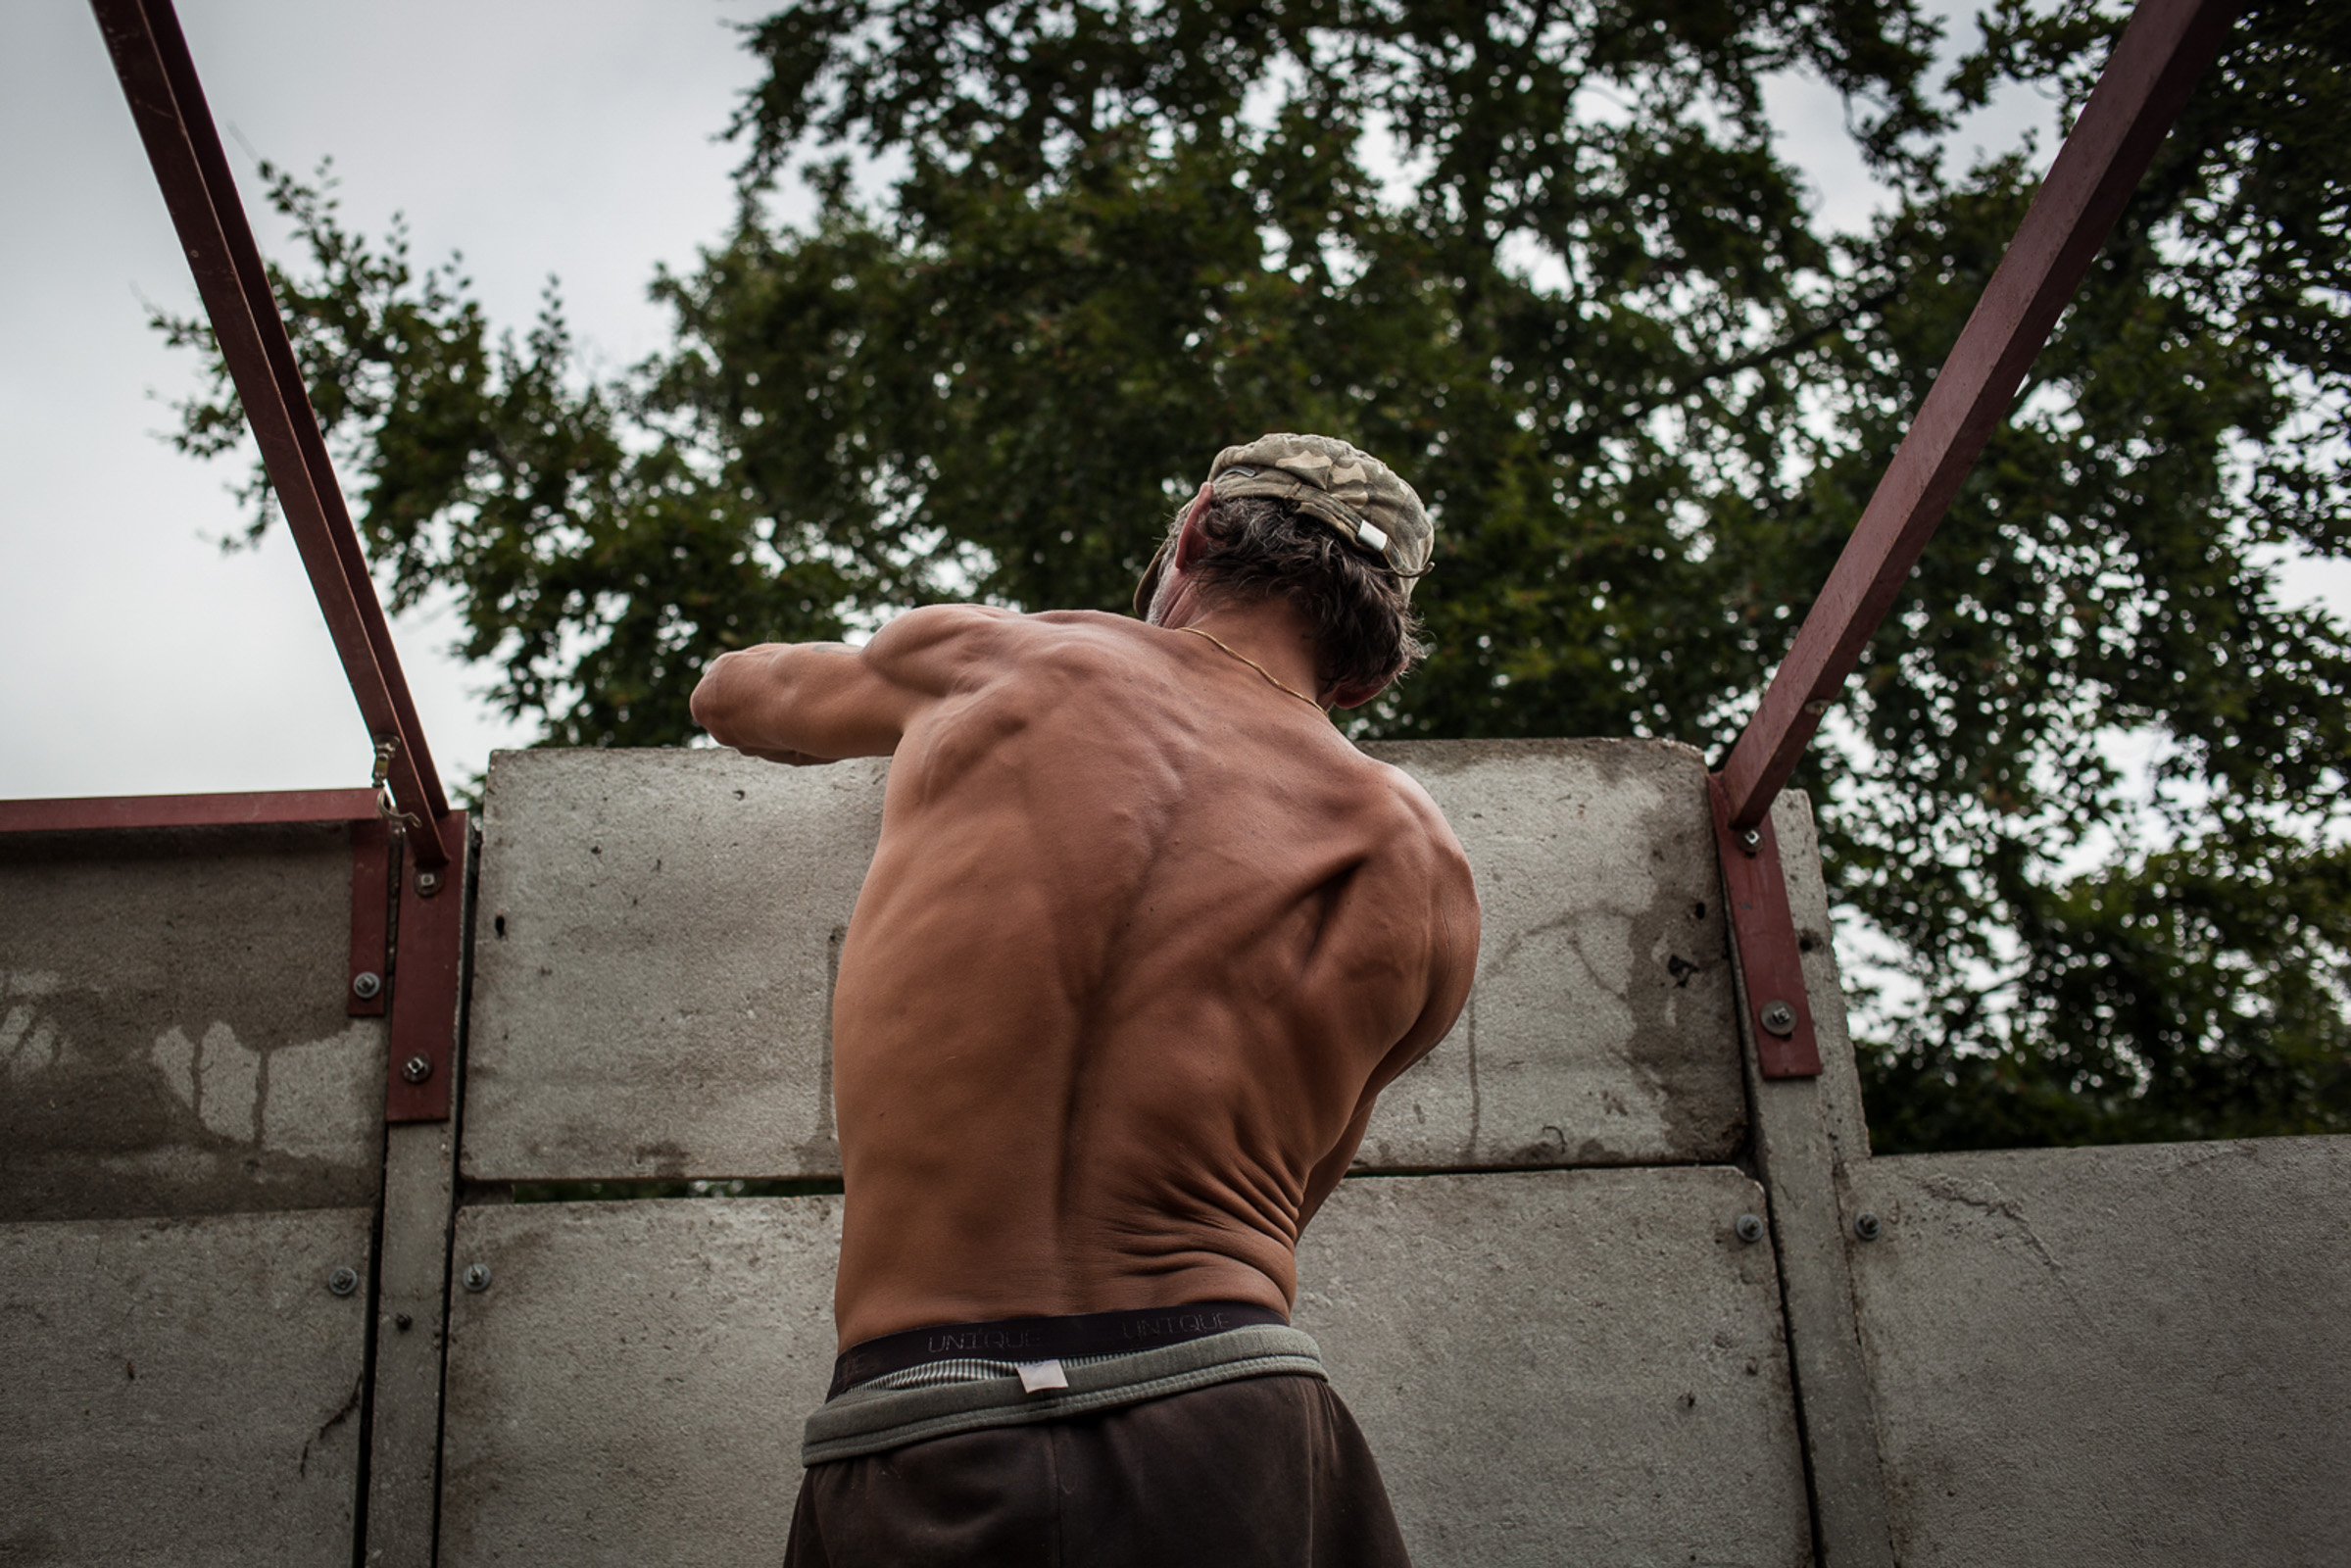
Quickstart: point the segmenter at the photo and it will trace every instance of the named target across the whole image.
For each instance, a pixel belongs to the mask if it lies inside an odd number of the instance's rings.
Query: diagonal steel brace
[[[401,807],[419,819],[410,834],[410,855],[420,870],[437,873],[458,849],[442,790],[351,519],[175,15],[168,0],[92,0],[92,6],[249,422],[368,731],[378,746],[393,740],[390,781]]]

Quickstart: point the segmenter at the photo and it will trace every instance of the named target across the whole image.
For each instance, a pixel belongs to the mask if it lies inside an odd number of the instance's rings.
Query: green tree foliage
[[[841,635],[901,605],[947,598],[1119,608],[1174,503],[1219,447],[1278,427],[1341,433],[1395,462],[1442,517],[1439,571],[1420,592],[1439,651],[1423,674],[1354,717],[1362,735],[1640,734],[1727,743],[1802,615],[2033,194],[2038,156],[1955,168],[1944,155],[1954,110],[2021,81],[2080,104],[2121,23],[2103,0],[2003,1],[1950,81],[1930,79],[1935,33],[1911,0],[1607,0],[1586,5],[808,0],[746,29],[767,72],[733,124],[746,149],[740,220],[692,273],[654,282],[677,318],[672,348],[619,378],[586,376],[554,301],[525,336],[495,336],[458,276],[350,236],[323,186],[270,175],[309,257],[275,281],[396,603],[452,587],[504,702],[566,744],[672,744],[690,733],[684,698],[709,652],[761,640]],[[2344,551],[2346,168],[2328,143],[2351,122],[2351,15],[2314,0],[2255,0],[1870,653],[1807,769],[1844,908],[1896,956],[1866,1069],[1881,1148],[2085,1141],[2351,1128],[2345,1010],[2351,901],[2339,832],[2351,646],[2333,619],[2278,602],[2278,561]],[[1866,234],[1826,233],[1772,141],[1764,84],[1805,73],[1843,94],[1857,147],[1894,198]],[[238,439],[234,401],[220,381],[187,409],[182,444],[209,455]],[[776,222],[769,201],[794,176],[816,194],[810,222]],[[2155,795],[2113,758],[2132,746],[2154,757]]]

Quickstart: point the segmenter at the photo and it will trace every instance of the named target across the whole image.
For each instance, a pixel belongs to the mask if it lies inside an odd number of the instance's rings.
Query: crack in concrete
[[[307,1479],[307,1466],[314,1445],[324,1442],[333,1429],[354,1415],[360,1407],[363,1392],[362,1381],[355,1381],[343,1404],[325,1419],[318,1427],[313,1437],[305,1442],[298,1460],[298,1477]]]
[[[1464,1164],[1475,1160],[1482,1134],[1482,1101],[1480,1083],[1477,1034],[1478,991],[1474,985],[1464,1006],[1465,1037],[1470,1102],[1469,1128],[1463,1155]]]
[[[2096,1321],[2079,1296],[2064,1265],[2044,1244],[2018,1201],[2001,1194],[1994,1186],[1988,1199],[1971,1191],[1959,1178],[1939,1175],[1926,1177],[1920,1185],[1933,1197],[2012,1220],[2035,1256],[2053,1276],[2083,1324],[2095,1331]]]
[[[813,1134],[799,1146],[800,1158],[803,1170],[839,1169],[839,1157],[833,1079],[834,1069],[834,1005],[843,950],[847,932],[846,924],[835,924],[828,934],[826,949],[826,971],[821,1027],[821,1049],[816,1089],[817,1120]]]

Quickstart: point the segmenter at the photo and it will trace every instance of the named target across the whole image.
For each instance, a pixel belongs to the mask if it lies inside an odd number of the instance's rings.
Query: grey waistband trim
[[[1030,1395],[1015,1375],[945,1386],[896,1390],[867,1386],[850,1389],[807,1418],[802,1458],[804,1466],[856,1457],[956,1433],[1036,1422],[1116,1408],[1241,1378],[1281,1373],[1325,1377],[1318,1347],[1307,1334],[1284,1326],[1258,1325],[1065,1368],[1068,1389]]]

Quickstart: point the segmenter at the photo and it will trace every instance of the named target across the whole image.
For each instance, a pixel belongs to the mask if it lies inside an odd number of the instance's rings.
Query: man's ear
[[[1351,683],[1340,686],[1324,695],[1329,707],[1343,710],[1356,708],[1374,699],[1390,685],[1400,671],[1401,665],[1375,681]]]
[[[1185,513],[1179,532],[1172,566],[1179,571],[1189,571],[1206,552],[1210,543],[1205,532],[1205,517],[1212,499],[1211,483],[1203,482]]]

